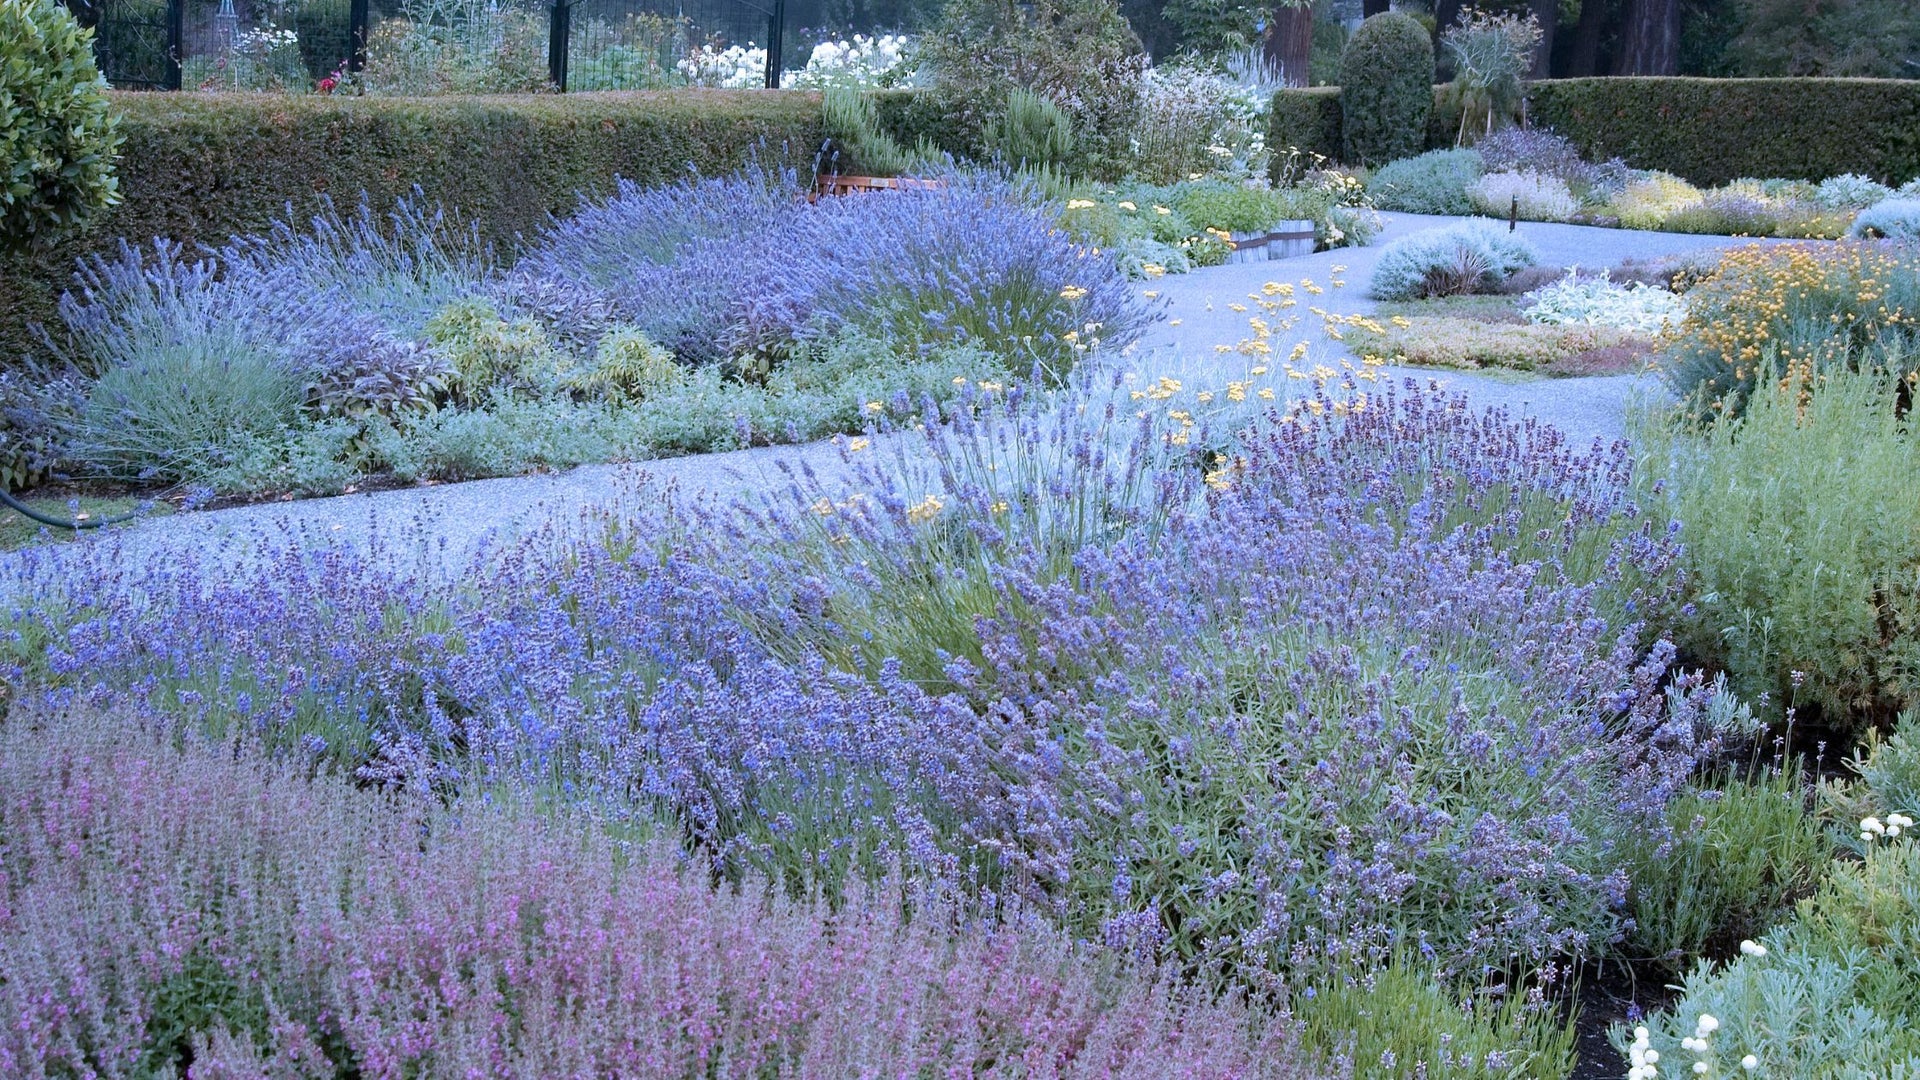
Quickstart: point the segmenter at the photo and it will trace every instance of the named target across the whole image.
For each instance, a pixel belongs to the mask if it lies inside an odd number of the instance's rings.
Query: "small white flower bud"
[[[1702,1061],[1694,1063],[1692,1071],[1696,1074],[1704,1076],[1710,1071],[1710,1067],[1707,1062]]]
[[[1741,1065],[1744,1070],[1749,1071],[1756,1070],[1759,1064],[1759,1061],[1756,1055],[1750,1053],[1744,1056],[1741,1060]]]
[[[1710,1014],[1702,1014],[1697,1023],[1697,1029],[1704,1034],[1710,1033],[1716,1030],[1720,1027],[1719,1021]]]
[[[1751,940],[1743,940],[1739,946],[1740,952],[1745,955],[1759,958],[1767,955],[1767,948]]]

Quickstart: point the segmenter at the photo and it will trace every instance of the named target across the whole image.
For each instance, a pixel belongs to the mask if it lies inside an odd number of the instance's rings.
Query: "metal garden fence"
[[[686,84],[779,87],[783,73],[804,67],[814,45],[831,38],[919,29],[932,19],[938,0],[263,0],[66,0],[82,24],[94,28],[97,59],[110,85],[136,89],[325,89],[349,74],[381,93],[505,92],[523,90],[652,89]]]

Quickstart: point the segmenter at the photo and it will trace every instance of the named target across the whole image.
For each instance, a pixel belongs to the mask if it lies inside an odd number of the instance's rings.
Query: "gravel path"
[[[583,512],[637,492],[647,483],[670,482],[686,493],[740,498],[783,487],[788,469],[812,469],[830,483],[846,475],[839,449],[825,442],[614,466],[588,466],[566,472],[203,511],[135,523],[70,543],[0,555],[0,592],[26,566],[44,559],[71,560],[92,545],[107,544],[119,565],[138,565],[192,551],[218,550],[230,565],[242,565],[261,544],[348,542],[361,548],[397,533],[430,535],[430,543],[413,545],[423,566],[458,572],[489,546],[546,523],[577,521]],[[1215,355],[1214,345],[1236,343],[1247,335],[1247,315],[1229,308],[1268,281],[1312,281],[1328,289],[1310,302],[1341,315],[1371,310],[1364,288],[1385,241],[1456,219],[1385,213],[1386,231],[1373,245],[1277,262],[1225,266],[1162,279],[1141,287],[1166,301],[1168,320],[1151,330],[1131,357],[1144,370],[1198,380],[1229,370]],[[1477,404],[1501,405],[1551,423],[1578,439],[1618,437],[1628,396],[1657,387],[1642,375],[1555,380],[1388,367],[1394,377],[1432,378],[1468,393]],[[1722,237],[1678,235],[1523,222],[1518,230],[1537,245],[1544,265],[1612,266],[1630,257],[1646,258],[1737,243]],[[1310,315],[1286,339],[1275,338],[1276,351],[1309,339],[1318,359],[1336,355]],[[1337,275],[1344,287],[1326,287]]]

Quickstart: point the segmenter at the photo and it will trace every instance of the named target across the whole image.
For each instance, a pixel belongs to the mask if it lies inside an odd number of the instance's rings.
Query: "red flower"
[[[331,93],[337,85],[336,78],[329,76],[318,81],[316,89],[321,93]]]

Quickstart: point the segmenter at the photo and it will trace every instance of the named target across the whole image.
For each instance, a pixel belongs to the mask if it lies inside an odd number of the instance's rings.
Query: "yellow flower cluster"
[[[932,521],[937,518],[944,508],[944,504],[939,498],[932,494],[928,494],[922,501],[908,508],[906,513],[909,523],[917,525]]]
[[[1689,313],[1676,335],[1684,351],[1716,358],[1734,370],[1735,381],[1745,384],[1765,362],[1782,386],[1850,357],[1864,343],[1920,319],[1920,313],[1889,294],[1889,282],[1914,273],[1911,256],[1875,243],[1845,243],[1836,245],[1754,245],[1727,252],[1712,275],[1694,288]],[[1708,393],[1729,391],[1735,387],[1713,386]],[[1823,322],[1824,331],[1807,332]]]

